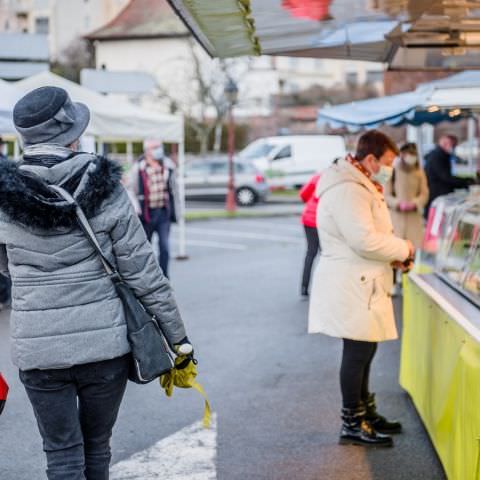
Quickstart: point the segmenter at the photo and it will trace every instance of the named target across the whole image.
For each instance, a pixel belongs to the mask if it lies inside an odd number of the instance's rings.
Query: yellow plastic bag
[[[160,377],[160,384],[168,397],[172,397],[174,387],[183,388],[193,388],[199,392],[203,396],[205,403],[203,421],[204,428],[209,428],[211,423],[211,410],[208,398],[202,386],[195,380],[197,373],[196,362],[191,357],[179,356],[175,360],[175,364],[173,369]]]

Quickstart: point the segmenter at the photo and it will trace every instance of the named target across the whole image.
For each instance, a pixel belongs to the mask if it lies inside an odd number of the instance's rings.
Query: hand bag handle
[[[61,197],[65,199],[69,205],[75,206],[76,213],[79,225],[87,237],[99,256],[105,270],[110,277],[115,277],[120,278],[120,276],[115,268],[106,257],[83,211],[74,198],[64,189],[56,185],[48,185],[50,189],[51,189],[58,193]]]

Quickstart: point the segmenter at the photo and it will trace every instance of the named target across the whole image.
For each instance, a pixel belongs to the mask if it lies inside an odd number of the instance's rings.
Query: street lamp
[[[228,157],[229,171],[228,188],[226,200],[226,211],[233,213],[236,209],[236,201],[234,177],[234,161],[235,139],[235,128],[233,112],[233,106],[236,104],[238,96],[238,88],[233,79],[229,78],[225,86],[224,93],[228,103]]]

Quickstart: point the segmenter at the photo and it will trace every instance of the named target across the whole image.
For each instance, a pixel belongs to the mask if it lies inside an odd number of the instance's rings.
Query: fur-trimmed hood
[[[83,153],[79,153],[49,168],[44,166],[19,164],[9,161],[0,161],[0,210],[10,221],[27,227],[47,230],[62,227],[72,228],[76,223],[75,209],[48,188],[48,183],[61,186],[71,193],[89,218],[95,215],[103,201],[110,197],[119,186],[122,174],[120,165],[103,157]]]

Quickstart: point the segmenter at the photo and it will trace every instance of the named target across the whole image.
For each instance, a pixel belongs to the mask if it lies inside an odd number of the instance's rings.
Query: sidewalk
[[[269,217],[295,215],[300,215],[303,209],[303,205],[296,195],[285,195],[275,194],[270,196],[266,202],[255,205],[251,207],[238,207],[234,217]],[[225,211],[225,203],[222,201],[205,201],[187,200],[186,205],[186,220],[202,220],[216,218],[230,218],[232,215]]]

